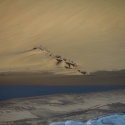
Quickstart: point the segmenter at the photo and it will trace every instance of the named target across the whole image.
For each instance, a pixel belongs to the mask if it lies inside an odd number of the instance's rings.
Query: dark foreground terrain
[[[125,89],[120,89],[122,90],[117,90],[101,92],[97,92],[80,94],[65,94],[53,95],[34,97],[30,98],[14,99],[9,100],[0,102],[0,125],[48,125],[53,122],[70,120],[74,120],[85,121],[90,119],[93,118],[113,113],[125,113]]]
[[[120,70],[118,71],[101,71],[92,73],[88,75],[63,75],[53,74],[53,72],[36,72],[38,71],[30,72],[1,72],[0,75],[0,85],[36,85],[53,86],[57,86],[76,85],[125,85],[125,70]]]

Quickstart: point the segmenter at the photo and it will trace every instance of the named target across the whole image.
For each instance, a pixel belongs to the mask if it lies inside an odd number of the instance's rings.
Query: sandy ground
[[[125,1],[123,0],[118,1],[116,0],[75,0],[36,0],[20,0],[22,1],[14,0],[0,0],[0,84],[3,85],[13,84],[42,85],[91,85],[121,85],[125,84],[125,75],[124,71],[125,67],[125,26]],[[122,112],[125,107],[125,103],[122,97],[124,97],[124,91],[117,91],[119,92],[103,93],[99,93],[99,99],[96,99],[96,96],[91,95],[88,99],[83,99],[82,103],[80,99],[75,99],[75,96],[68,95],[62,95],[51,97],[44,102],[45,97],[38,97],[37,100],[32,98],[27,101],[27,99],[17,100],[11,100],[6,102],[0,102],[0,111],[1,113],[0,118],[1,122],[0,125],[10,125],[35,124],[47,125],[52,122],[68,119],[76,119],[87,120],[94,117],[114,112]],[[77,67],[69,67],[68,62],[72,63],[72,61],[79,66]],[[61,56],[62,61],[61,62],[54,57],[57,55]],[[81,71],[87,71],[90,75],[82,75]],[[82,98],[85,96],[83,95],[75,95]],[[41,45],[43,49],[39,49],[40,45]],[[35,45],[38,49],[33,49]],[[61,99],[67,103],[62,103]],[[67,58],[67,62],[63,60]],[[66,112],[62,111],[66,108]],[[44,112],[46,117],[43,116]],[[93,105],[91,101],[91,100],[93,100]],[[56,108],[59,111],[55,111]],[[12,119],[17,121],[11,121]],[[101,106],[99,109],[98,105]],[[101,71],[103,72],[96,72]]]
[[[18,99],[13,99],[4,101],[0,101],[0,125],[23,125],[21,124],[29,125],[27,124],[34,125],[39,125],[37,124],[44,125],[48,125],[52,122],[63,121],[70,120],[74,120],[85,121],[90,119],[93,118],[113,113],[125,113],[125,90],[121,88],[121,90],[108,91],[100,92],[89,93],[79,94],[66,94],[52,95],[35,97]]]
[[[19,70],[27,71],[38,70],[42,71],[46,70],[52,71],[58,74],[79,74],[78,72],[64,69],[64,63],[61,64],[61,69],[59,65],[57,67],[55,60],[51,58],[49,54],[44,53],[38,50],[27,52],[35,46],[42,46],[47,48],[51,53],[55,55],[59,55],[80,65],[79,69],[83,71],[92,72],[100,70],[117,70],[125,69],[125,34],[124,36],[125,28],[125,20],[124,16],[125,10],[125,0],[116,1],[118,0],[103,1],[105,0],[68,0],[52,0],[54,1],[48,0],[37,1],[35,0],[23,0],[19,1],[15,0],[1,0],[0,3],[0,72],[9,71],[21,71]]]

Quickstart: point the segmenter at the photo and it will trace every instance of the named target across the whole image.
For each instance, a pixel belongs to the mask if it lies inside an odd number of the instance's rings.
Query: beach
[[[36,0],[0,0],[0,125],[54,125],[59,123],[52,123],[55,122],[62,122],[61,125],[63,125],[70,120],[76,120],[85,122],[94,118],[98,119],[102,116],[111,114],[111,118],[117,116],[124,119],[125,115],[125,70],[125,0],[116,1],[118,0]]]
[[[116,113],[125,113],[125,98],[124,100],[125,91],[124,89],[120,89],[118,90],[107,91],[99,92],[93,92],[77,94],[57,94],[53,95],[39,96],[27,98],[4,100],[6,101],[0,101],[0,125],[18,125],[27,124],[34,125],[39,124],[44,125],[48,125],[53,122],[58,122],[65,121],[69,120],[84,121],[101,116]]]

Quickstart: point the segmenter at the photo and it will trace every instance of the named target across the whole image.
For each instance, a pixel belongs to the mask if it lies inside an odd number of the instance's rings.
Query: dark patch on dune
[[[120,69],[122,70],[118,70],[106,71],[106,70],[93,72],[92,71],[91,75],[125,75],[125,69]]]

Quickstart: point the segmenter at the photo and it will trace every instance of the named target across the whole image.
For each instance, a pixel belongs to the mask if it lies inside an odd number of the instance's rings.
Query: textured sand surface
[[[109,91],[99,92],[79,94],[65,94],[53,95],[43,96],[28,98],[16,99],[12,99],[4,101],[0,101],[0,125],[24,125],[22,124],[29,125],[48,125],[53,122],[63,121],[70,120],[77,120],[84,121],[97,117],[113,113],[125,113],[125,89],[120,89],[122,90]]]
[[[56,66],[54,60],[50,60],[50,58],[44,54],[38,51],[30,52],[25,52],[36,46],[42,45],[52,52],[54,54],[60,55],[63,57],[74,61],[81,66],[80,68],[81,70],[91,72],[99,70],[106,70],[125,69],[125,34],[125,1],[123,0],[118,1],[116,0],[78,0],[59,0],[61,1],[56,0],[50,1],[52,0],[36,0],[23,0],[19,1],[15,0],[1,0],[0,3],[0,71],[5,71],[9,70],[13,71],[17,70],[21,70],[25,71],[30,70],[41,70],[39,71],[47,70],[65,74],[74,74],[74,71],[65,70],[65,71]]]

